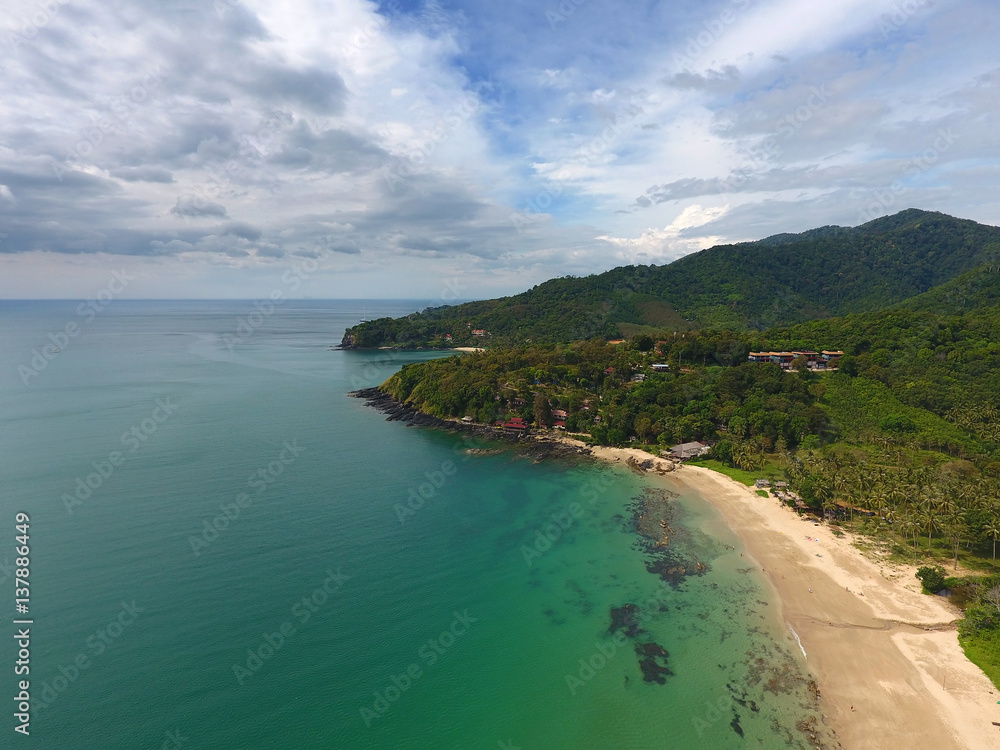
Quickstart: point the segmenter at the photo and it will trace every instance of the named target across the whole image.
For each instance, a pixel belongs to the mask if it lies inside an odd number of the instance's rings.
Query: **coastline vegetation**
[[[923,212],[907,212],[852,230],[832,228],[708,251],[661,268],[630,267],[587,279],[557,279],[520,296],[429,311],[397,321],[385,319],[348,330],[345,339],[352,347],[485,344],[488,350],[405,366],[380,387],[385,393],[428,414],[491,425],[518,418],[538,429],[558,429],[585,436],[593,444],[638,447],[656,454],[678,444],[701,440],[712,450],[693,461],[751,486],[756,478],[785,479],[808,511],[831,525],[833,533],[858,532],[901,562],[945,569],[954,601],[967,609],[959,634],[968,654],[1000,686],[1000,598],[994,574],[1000,526],[1000,298],[1000,230]],[[818,351],[843,350],[836,369],[817,371],[796,360],[790,368],[747,362],[750,351]],[[781,263],[822,275],[825,286],[809,280],[793,295],[761,286],[763,277],[791,284]],[[670,269],[687,261],[684,293],[671,286]],[[898,268],[865,277],[856,272],[859,263],[873,269]],[[753,326],[775,322],[763,331]]]

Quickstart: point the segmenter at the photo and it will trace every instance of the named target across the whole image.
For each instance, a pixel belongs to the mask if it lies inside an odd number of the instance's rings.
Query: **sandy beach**
[[[745,554],[760,565],[781,601],[783,619],[798,634],[809,667],[820,685],[823,712],[846,750],[874,749],[899,750],[983,750],[1000,747],[1000,728],[991,724],[1000,720],[1000,693],[979,668],[967,659],[959,646],[954,623],[961,613],[942,598],[923,595],[912,566],[882,566],[853,547],[849,536],[835,538],[826,525],[813,525],[773,498],[761,498],[751,489],[723,475],[701,467],[685,466],[662,477],[650,472],[650,479],[697,492],[716,508],[745,545]],[[639,450],[596,447],[592,451],[597,458],[624,463],[631,456],[644,461],[652,456]]]

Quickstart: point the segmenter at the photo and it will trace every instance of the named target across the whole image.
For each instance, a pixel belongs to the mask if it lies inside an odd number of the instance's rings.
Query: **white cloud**
[[[707,207],[695,204],[687,206],[670,224],[661,229],[647,229],[636,238],[622,238],[605,235],[598,238],[616,245],[621,251],[619,256],[624,262],[648,264],[673,260],[691,252],[707,248],[719,243],[721,237],[712,235],[705,235],[686,237],[681,236],[685,230],[702,227],[715,221],[726,215],[731,209],[730,205]]]

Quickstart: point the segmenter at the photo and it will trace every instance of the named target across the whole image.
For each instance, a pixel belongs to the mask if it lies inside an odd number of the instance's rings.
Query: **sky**
[[[0,17],[0,298],[89,298],[108,288],[123,298],[398,298],[450,301],[516,293],[552,277],[595,273],[626,264],[662,264],[707,247],[832,224],[852,226],[913,206],[1000,225],[1000,50],[995,0],[560,0],[490,2],[421,0],[27,0]]]

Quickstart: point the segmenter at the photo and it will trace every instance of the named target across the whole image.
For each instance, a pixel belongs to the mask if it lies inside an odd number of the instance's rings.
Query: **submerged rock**
[[[739,737],[744,738],[744,731],[740,724],[740,718],[738,714],[734,714],[734,719],[729,723],[733,730],[737,733]]]
[[[639,660],[639,665],[646,682],[654,682],[661,685],[666,683],[666,677],[674,675],[667,665],[669,654],[665,648],[654,642],[635,644],[635,650]]]
[[[608,631],[613,634],[620,630],[624,630],[625,635],[631,639],[646,631],[638,626],[639,608],[634,604],[629,603],[617,608],[611,607],[611,625]]]

